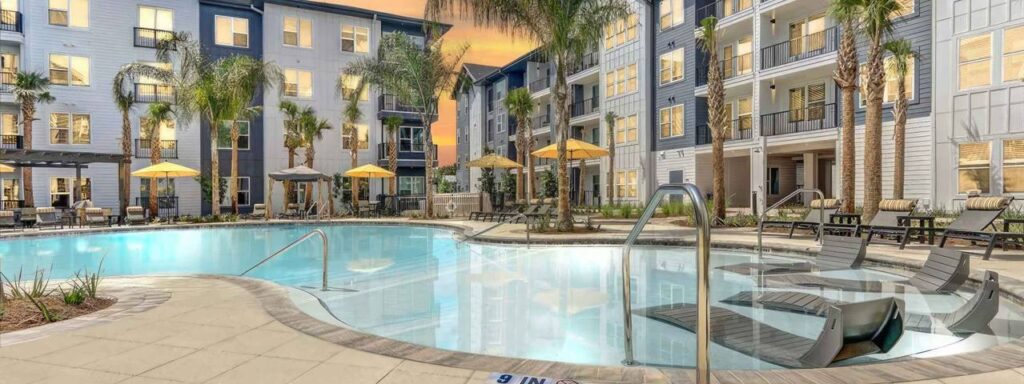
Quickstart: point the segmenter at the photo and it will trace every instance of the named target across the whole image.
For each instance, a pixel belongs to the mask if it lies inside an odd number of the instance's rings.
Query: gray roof
[[[465,69],[474,82],[480,80],[501,68],[499,67],[469,63],[465,63],[464,66]]]
[[[330,177],[319,171],[301,165],[295,167],[274,172],[269,173],[269,177],[275,180],[282,181],[313,181],[330,179]]]

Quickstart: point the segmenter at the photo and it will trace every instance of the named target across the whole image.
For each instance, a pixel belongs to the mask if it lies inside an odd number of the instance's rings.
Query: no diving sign
[[[540,377],[502,373],[492,373],[485,383],[490,384],[579,384],[576,381],[568,379],[557,379],[544,377]]]

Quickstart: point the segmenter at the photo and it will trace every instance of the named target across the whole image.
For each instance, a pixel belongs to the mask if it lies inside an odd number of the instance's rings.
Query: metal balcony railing
[[[397,145],[398,161],[425,161],[425,153],[421,144],[418,148],[408,148],[404,151],[401,145]],[[377,160],[388,160],[388,143],[377,143]],[[433,147],[435,160],[436,164],[438,153],[438,147],[435,143]],[[413,149],[421,149],[419,150],[411,150]]]
[[[713,17],[720,19],[731,16],[735,14],[751,8],[755,0],[725,0],[714,2],[701,7],[696,10],[695,23],[697,27],[701,27],[701,21],[708,17]]]
[[[837,103],[816,105],[769,114],[761,116],[761,131],[763,136],[772,136],[803,132],[808,132],[838,127]]]
[[[839,43],[839,36],[837,27],[833,27],[823,31],[799,37],[770,46],[766,47],[761,50],[761,69],[768,69],[829,53],[837,51]]]
[[[725,141],[741,140],[750,139],[752,136],[752,121],[750,117],[741,117],[743,118],[732,120],[730,123],[730,134]],[[712,144],[712,136],[710,130],[709,125],[705,124],[701,124],[696,127],[696,144],[701,145]]]
[[[174,89],[172,86],[160,84],[135,83],[135,98],[136,102],[145,103],[154,103],[159,102],[174,103]]]
[[[570,71],[569,76],[585,71],[596,66],[600,63],[599,55],[597,52],[593,52],[587,54],[582,57],[580,61],[576,63]]]
[[[13,86],[16,81],[16,73],[12,71],[0,71],[0,93],[13,93]]]
[[[533,129],[541,129],[550,126],[550,120],[551,120],[549,115],[539,115],[533,117]]]
[[[530,92],[533,93],[541,91],[550,87],[551,81],[550,83],[550,78],[546,76],[530,82],[529,87]]]
[[[576,102],[571,105],[571,117],[574,118],[591,114],[599,111],[599,98],[589,98],[591,99],[586,99]]]
[[[0,148],[7,149],[23,149],[23,135],[0,135]]]
[[[134,46],[148,48],[157,48],[160,41],[170,40],[173,36],[173,31],[162,30],[149,28],[135,27],[134,30]]]
[[[2,10],[0,13],[0,32],[15,32],[19,33],[23,32],[22,15],[20,12],[12,10]]]
[[[385,94],[378,97],[378,103],[380,111],[410,113],[420,113],[422,109],[414,106],[402,103],[397,96]]]
[[[178,153],[177,140],[160,140],[160,155],[161,159],[178,159]],[[151,158],[152,153],[151,150],[151,141],[148,139],[135,139],[135,158],[140,158],[147,159]]]
[[[752,73],[753,67],[752,54],[748,53],[743,55],[736,56],[720,61],[719,66],[724,81],[735,77]],[[706,63],[697,67],[696,72],[696,86],[703,86],[708,84],[708,66]]]
[[[160,217],[179,217],[179,211],[178,196],[157,196],[157,206]],[[143,207],[148,213],[149,209],[149,201],[148,192],[144,192],[144,196],[135,198],[135,205]],[[151,211],[149,217],[153,217],[153,216]]]
[[[0,209],[5,210],[11,210],[25,207],[24,206],[24,200],[14,200],[4,199],[0,201]]]

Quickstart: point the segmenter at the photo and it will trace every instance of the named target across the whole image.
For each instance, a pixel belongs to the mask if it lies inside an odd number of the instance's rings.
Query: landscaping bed
[[[85,298],[81,303],[76,305],[65,303],[64,299],[61,294],[57,293],[34,299],[45,306],[50,313],[50,320],[48,321],[40,310],[27,298],[13,299],[9,297],[5,299],[0,307],[0,334],[11,332],[59,321],[66,320],[85,315],[107,308],[116,303],[115,299],[102,297],[92,298]]]

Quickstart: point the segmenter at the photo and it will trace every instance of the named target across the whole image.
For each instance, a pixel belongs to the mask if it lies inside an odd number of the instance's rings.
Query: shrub
[[[70,305],[76,306],[81,304],[86,300],[86,295],[83,288],[76,284],[72,284],[72,286],[66,291],[61,287],[58,288],[61,295],[64,303]]]
[[[95,273],[89,273],[88,269],[84,269],[80,272],[76,272],[73,282],[74,286],[81,289],[86,296],[93,299],[97,298],[97,294],[99,289],[99,286],[102,280],[101,276],[103,263],[105,259],[105,254],[101,259]]]

